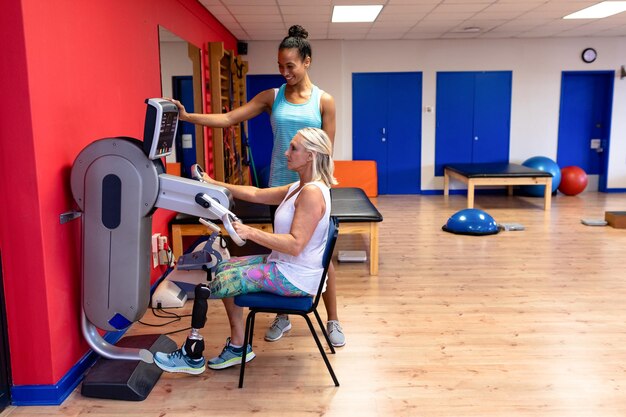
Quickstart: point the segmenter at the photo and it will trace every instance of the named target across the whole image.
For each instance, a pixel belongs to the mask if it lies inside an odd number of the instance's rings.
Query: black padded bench
[[[378,252],[378,223],[382,221],[383,217],[361,188],[332,188],[331,193],[332,204],[331,215],[338,217],[340,225],[340,234],[360,234],[364,233],[369,235],[370,269],[370,275],[377,275],[379,259]],[[172,233],[172,246],[173,254],[176,260],[183,252],[183,237],[208,235],[212,232],[205,226],[199,223],[197,217],[183,214],[179,214],[171,221]],[[246,224],[265,231],[272,232],[272,227],[269,206],[236,200],[233,212]]]
[[[370,275],[377,275],[379,262],[379,227],[378,223],[382,222],[383,218],[381,214],[373,204],[361,188],[331,188],[331,198],[332,204],[331,211],[331,215],[337,217],[340,225],[339,230],[339,234],[367,234],[369,237],[369,247]]]
[[[450,178],[458,180],[467,184],[468,190],[468,208],[473,208],[474,204],[474,196],[475,186],[507,186],[509,195],[512,195],[512,185],[545,185],[544,202],[544,210],[549,211],[551,206],[552,180],[552,175],[551,173],[530,168],[519,164],[497,163],[483,163],[481,164],[458,164],[448,165],[444,167],[444,196],[449,196],[449,188]]]

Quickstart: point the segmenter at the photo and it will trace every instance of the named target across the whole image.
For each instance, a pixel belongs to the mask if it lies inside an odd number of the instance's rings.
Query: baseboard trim
[[[11,387],[11,404],[18,406],[30,406],[59,405],[63,402],[82,380],[86,371],[93,365],[98,358],[96,353],[90,350],[64,375],[58,383],[50,385],[19,385]],[[113,344],[120,340],[126,331],[119,332],[109,332],[103,338],[108,342]]]
[[[58,383],[49,385],[15,385],[11,387],[11,404],[17,406],[31,406],[60,405],[78,385],[82,380],[87,370],[90,369],[99,357],[94,351],[90,350],[61,378]],[[103,336],[104,340],[111,344],[117,343],[124,335],[128,329],[118,332],[108,332]],[[172,268],[168,268],[168,270],[151,285],[150,293],[152,294],[160,282],[171,272]]]

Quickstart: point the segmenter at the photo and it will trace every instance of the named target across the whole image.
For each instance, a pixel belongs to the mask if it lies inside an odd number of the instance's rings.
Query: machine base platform
[[[162,370],[154,363],[149,364],[142,361],[112,360],[101,357],[88,372],[83,381],[81,389],[81,395],[88,397],[132,401],[142,401],[146,399],[162,374]],[[154,354],[159,351],[166,352],[171,352],[177,349],[176,343],[167,336],[155,334],[148,335],[130,336],[120,340],[116,345],[122,347],[143,348],[147,349]]]

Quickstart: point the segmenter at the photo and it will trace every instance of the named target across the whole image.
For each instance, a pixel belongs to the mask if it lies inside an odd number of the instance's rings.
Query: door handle
[[[603,152],[603,140],[599,138],[592,138],[590,142],[590,148],[595,150],[598,154],[599,153]]]

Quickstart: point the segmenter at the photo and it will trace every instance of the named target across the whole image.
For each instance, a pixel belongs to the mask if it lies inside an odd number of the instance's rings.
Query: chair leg
[[[332,354],[335,354],[335,350],[331,342],[330,341],[328,334],[318,313],[316,309],[313,311],[321,330],[330,349]]]
[[[254,324],[255,312],[251,309],[246,320],[246,325],[244,333],[244,339],[242,359],[240,371],[239,388],[243,388],[243,384],[245,369],[247,354],[247,345],[252,342],[252,337],[254,329]]]
[[[251,320],[250,330],[248,340],[248,342],[251,346],[253,343],[254,329],[255,325],[256,311],[255,314],[252,315]]]
[[[318,337],[311,321],[308,315],[302,315],[305,319],[308,325],[312,335],[315,341],[324,361],[331,376],[334,382],[335,386],[339,386],[339,383],[334,372],[325,352]],[[319,321],[319,315],[318,318]]]

